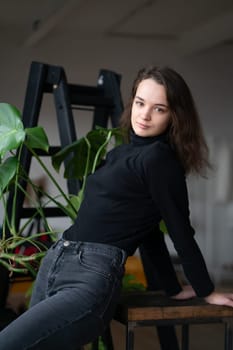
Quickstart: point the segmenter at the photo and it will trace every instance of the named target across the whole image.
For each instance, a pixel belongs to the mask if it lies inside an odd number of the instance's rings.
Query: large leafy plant
[[[4,217],[2,227],[0,246],[0,264],[4,265],[7,269],[13,272],[29,272],[35,277],[37,270],[35,266],[35,262],[39,263],[45,252],[44,246],[39,243],[38,238],[45,233],[52,236],[56,233],[49,224],[44,213],[44,208],[52,203],[59,208],[73,221],[77,215],[79,207],[84,195],[87,176],[94,172],[106,154],[107,148],[113,137],[116,144],[122,143],[122,135],[119,129],[106,129],[100,128],[90,131],[86,136],[67,146],[51,158],[52,167],[58,172],[65,159],[69,160],[66,164],[65,170],[63,176],[66,178],[75,178],[79,180],[81,184],[79,193],[71,195],[65,192],[55,178],[49,167],[45,163],[39,155],[38,149],[48,153],[49,147],[48,138],[43,128],[39,126],[31,128],[25,128],[23,124],[20,112],[12,105],[5,103],[0,103],[0,199],[3,205]],[[25,147],[39,163],[46,175],[52,182],[56,189],[57,195],[52,195],[33,182],[23,167],[21,161],[22,153]],[[28,218],[20,228],[16,225],[17,197],[21,190],[24,195],[36,209],[35,214]],[[28,237],[23,236],[24,232],[34,219],[36,215],[40,217],[43,221],[43,225],[46,229],[46,232],[38,232]],[[20,255],[15,253],[15,249],[26,242],[29,242],[37,247],[37,252],[29,256]],[[22,185],[22,181],[28,183],[36,196],[28,193]],[[9,191],[13,194],[10,213],[7,203]],[[47,199],[42,203],[34,199],[42,196]]]

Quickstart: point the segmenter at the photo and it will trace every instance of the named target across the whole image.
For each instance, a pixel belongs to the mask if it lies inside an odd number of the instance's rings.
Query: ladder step
[[[46,217],[63,217],[68,216],[58,207],[46,207],[42,209]],[[34,215],[38,212],[36,209],[36,208],[27,207],[23,207],[22,209],[21,207],[20,216],[22,218],[28,218]]]

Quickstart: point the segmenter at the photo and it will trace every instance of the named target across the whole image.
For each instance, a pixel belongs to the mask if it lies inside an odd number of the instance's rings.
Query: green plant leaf
[[[55,170],[59,172],[61,164],[69,155],[70,154],[75,151],[76,148],[80,147],[79,144],[81,143],[85,143],[85,140],[83,139],[79,139],[81,140],[76,141],[69,145],[65,147],[54,155],[53,157],[52,155],[52,164]]]
[[[1,198],[3,193],[15,175],[17,170],[17,166],[18,162],[17,157],[13,156],[13,157],[8,158],[3,162],[5,163],[0,164],[0,198]]]
[[[87,159],[88,151],[88,147],[84,139],[85,138],[81,139],[79,143],[76,144],[76,147],[73,148],[73,152],[69,154],[65,168],[64,175],[65,178],[75,178],[81,180],[82,180],[85,173]],[[90,164],[88,167],[88,174],[90,170]]]
[[[77,216],[78,211],[80,207],[81,203],[83,199],[83,192],[81,189],[78,194],[79,195],[72,195],[70,199],[70,204],[72,205],[67,205],[66,207],[67,213],[70,215],[68,216],[74,220]],[[75,207],[75,211],[74,209]]]
[[[25,129],[26,135],[26,140],[25,142],[28,147],[34,149],[39,149],[43,150],[47,152],[49,148],[49,144],[47,136],[43,128],[39,126],[31,128],[27,128]]]
[[[52,157],[52,164],[54,168],[58,171],[59,171],[61,165],[66,159],[66,165],[64,175],[65,178],[74,178],[82,180],[83,176],[85,172],[87,156],[88,152],[88,148],[84,138],[81,139],[64,148]]]
[[[25,134],[24,127],[22,122],[20,113],[17,108],[9,104],[5,103],[0,103],[0,156],[3,157],[7,152],[11,150],[16,149],[21,145],[25,138]]]
[[[100,127],[97,127],[95,128],[103,133],[105,133],[104,134],[106,138],[110,131],[113,138],[114,136],[115,143],[114,141],[114,146],[117,146],[122,144],[126,138],[126,131],[120,128],[116,128],[108,129]]]
[[[64,178],[74,178],[82,180],[85,173],[87,157],[88,149],[87,143],[86,143],[84,138],[81,139],[62,149],[62,150],[52,157],[52,163],[54,167],[58,172],[63,161],[67,161],[64,174]],[[91,171],[92,167],[97,152],[105,142],[111,130],[112,135],[116,137],[117,143],[120,143],[122,139],[122,135],[119,129],[111,129],[97,128],[97,129],[90,131],[86,136],[91,146],[90,153],[90,161],[88,165],[88,175]],[[97,164],[98,166],[105,155],[107,151],[107,143],[100,153]]]

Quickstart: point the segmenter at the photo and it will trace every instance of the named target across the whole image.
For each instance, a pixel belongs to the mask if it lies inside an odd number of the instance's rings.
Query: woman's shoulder
[[[183,169],[175,151],[168,142],[157,141],[152,144],[148,145],[147,149],[144,150],[142,157],[142,161],[144,169],[150,169],[148,170],[156,169],[157,173],[167,174],[172,173],[175,171],[183,173]]]
[[[175,159],[176,157],[174,150],[173,150],[169,144],[169,143],[161,141],[155,141],[155,142],[148,145],[144,148],[143,153],[142,155],[144,160],[157,162],[160,161],[164,161],[168,159]]]

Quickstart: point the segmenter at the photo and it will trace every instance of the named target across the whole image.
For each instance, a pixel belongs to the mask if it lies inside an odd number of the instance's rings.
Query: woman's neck
[[[167,139],[167,134],[166,132],[159,135],[148,137],[143,137],[136,134],[135,133],[132,128],[130,131],[130,143],[137,146],[143,145],[150,144],[154,142],[159,140],[164,141],[168,140]]]

